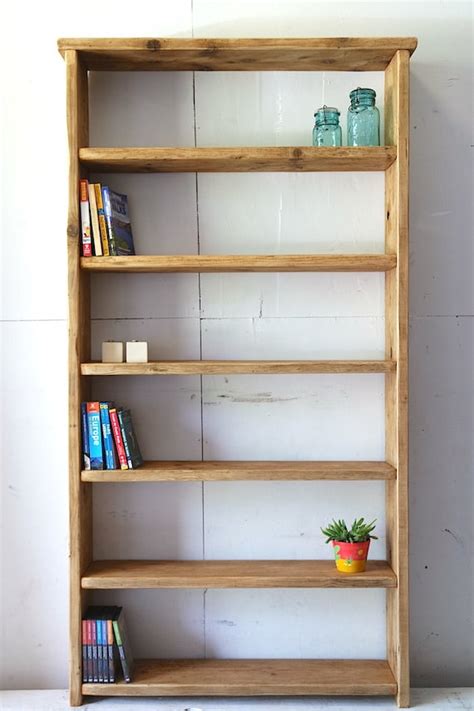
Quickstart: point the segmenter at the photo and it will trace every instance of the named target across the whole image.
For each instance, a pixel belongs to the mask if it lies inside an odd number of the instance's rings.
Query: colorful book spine
[[[101,621],[102,631],[102,651],[103,669],[103,673],[104,683],[109,683],[109,675],[108,652],[107,627],[107,621],[102,617]]]
[[[88,661],[87,668],[87,672],[88,682],[91,683],[94,681],[93,662],[93,647],[92,624],[92,620],[86,620],[87,626],[87,637],[88,641],[87,648],[87,657]]]
[[[108,239],[107,228],[105,217],[103,201],[102,196],[102,191],[100,183],[96,183],[94,186],[99,225],[102,244],[103,252],[104,256],[110,256]]]
[[[109,247],[109,254],[112,256],[117,256],[117,252],[114,235],[112,221],[112,209],[110,197],[110,191],[108,186],[102,186],[102,194],[104,210],[105,220],[107,228],[108,241]]]
[[[92,638],[92,658],[93,680],[94,683],[98,683],[99,679],[98,674],[98,661],[97,640],[97,636],[96,629],[95,620],[91,620],[90,626]]]
[[[88,638],[87,621],[82,619],[82,679],[83,683],[88,683],[88,663],[87,650]]]
[[[136,468],[144,463],[140,451],[134,430],[130,410],[118,410],[118,416],[120,424],[122,437],[127,458],[127,462],[130,469]]]
[[[128,208],[128,200],[127,195],[119,193],[109,189],[108,194],[111,210],[111,225],[116,252],[117,256],[127,256],[135,254],[134,242]]]
[[[127,462],[129,469],[133,468],[130,454],[130,450],[128,444],[126,434],[124,428],[124,411],[120,409],[116,411],[119,421],[122,439],[124,446]]]
[[[81,403],[81,419],[82,441],[83,461],[85,470],[91,470],[89,444],[88,415],[87,414],[87,403]]]
[[[89,447],[91,467],[92,470],[100,470],[104,468],[102,445],[100,410],[99,402],[88,402],[87,405],[88,425],[89,433]]]
[[[106,402],[100,402],[100,410],[105,459],[106,468],[109,470],[113,470],[117,468],[117,461],[114,442],[111,428],[109,410],[110,403]]]
[[[104,683],[103,666],[103,652],[102,629],[101,619],[94,620],[96,632],[97,648],[97,657],[98,673],[98,677],[99,683]]]
[[[123,442],[120,425],[116,408],[109,408],[109,413],[111,426],[120,466],[123,471],[129,469],[126,453]]]
[[[92,255],[91,230],[89,204],[88,185],[88,180],[80,180],[80,204],[81,226],[81,231],[82,253],[84,257],[91,257]]]
[[[109,671],[108,675],[110,683],[115,683],[115,664],[114,647],[113,628],[112,619],[106,619],[107,631],[108,655],[108,665]]]
[[[88,184],[88,188],[91,220],[94,252],[95,256],[103,256],[102,246],[96,201],[96,196],[93,184]]]

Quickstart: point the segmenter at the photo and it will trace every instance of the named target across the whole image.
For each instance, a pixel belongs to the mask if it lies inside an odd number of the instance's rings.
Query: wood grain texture
[[[398,254],[398,268],[386,274],[385,295],[386,337],[386,357],[397,359],[398,369],[386,378],[386,460],[398,469],[398,480],[387,483],[386,492],[387,547],[389,560],[399,579],[398,590],[387,593],[387,658],[398,684],[397,701],[400,707],[409,707],[408,574],[408,326],[408,152],[409,129],[409,52],[399,50],[385,72],[385,122],[388,140],[398,146],[398,159],[386,173],[385,196],[386,218],[385,248]]]
[[[83,694],[103,696],[267,696],[332,695],[392,695],[396,693],[396,684],[388,663],[383,660],[309,660],[303,659],[273,660],[236,660],[193,659],[172,661],[164,660],[137,660],[133,683],[127,684],[121,681],[115,684],[83,684]]]
[[[80,402],[88,399],[89,385],[86,379],[81,377],[80,362],[90,356],[90,302],[89,275],[81,271],[79,258],[80,232],[79,197],[78,192],[79,180],[82,176],[78,156],[79,148],[88,144],[88,88],[86,71],[80,64],[76,51],[67,50],[66,55],[67,99],[67,125],[69,148],[69,199],[67,232],[68,254],[69,349],[69,483],[70,557],[70,700],[72,707],[82,704],[82,674],[81,621],[85,600],[80,584],[81,577],[92,558],[92,486],[81,483],[82,453],[80,426]]]
[[[366,572],[355,574],[347,574],[338,572],[333,560],[242,560],[221,561],[213,560],[181,561],[111,560],[92,562],[82,579],[82,587],[86,589],[209,588],[349,588],[394,588],[397,584],[396,577],[388,564],[384,561],[368,561]]]
[[[264,360],[183,360],[181,361],[151,361],[147,363],[108,363],[94,362],[82,363],[80,372],[84,375],[105,375],[109,376],[128,375],[193,375],[200,374],[205,375],[228,374],[334,374],[357,373],[389,373],[396,370],[396,362],[391,360],[316,360],[312,361],[298,360],[281,360],[276,361]]]
[[[118,470],[93,470],[83,471],[81,475],[83,481],[103,483],[114,482],[193,481],[257,481],[264,480],[271,481],[316,480],[391,480],[396,478],[396,470],[389,463],[374,461],[147,461],[137,469],[124,471]]]
[[[278,38],[200,39],[174,38],[60,39],[57,44],[62,55],[68,48],[79,51],[86,67],[96,70],[145,70],[240,71],[290,70],[297,71],[383,71],[399,48],[413,52],[417,44],[416,38],[401,37],[375,38],[360,38],[342,37],[338,38]]]
[[[130,173],[194,172],[307,172],[330,171],[386,171],[396,158],[396,150],[395,146],[369,147],[315,147],[311,146],[293,147],[239,147],[235,148],[179,147],[117,147],[109,148],[97,147],[80,149],[79,156],[82,164],[92,171]]]
[[[94,257],[81,259],[81,268],[86,271],[105,272],[154,273],[225,272],[383,272],[396,268],[396,254],[337,254],[291,255],[169,255],[157,256],[146,255],[115,257]]]

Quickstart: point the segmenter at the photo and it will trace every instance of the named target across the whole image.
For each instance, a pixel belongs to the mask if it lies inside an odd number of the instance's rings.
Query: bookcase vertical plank
[[[90,278],[80,268],[80,221],[78,187],[81,170],[78,155],[79,148],[88,146],[88,81],[87,72],[81,65],[77,51],[68,50],[65,54],[67,77],[67,125],[69,148],[69,201],[67,230],[68,258],[69,340],[69,488],[70,510],[70,706],[79,706],[82,702],[81,620],[85,597],[81,589],[81,576],[92,560],[92,485],[81,483],[80,472],[82,468],[81,445],[80,402],[88,399],[88,383],[80,374],[80,364],[85,356],[90,356]]]
[[[408,151],[409,129],[409,51],[399,49],[385,71],[385,111],[386,143],[398,146],[397,158],[385,175],[386,251],[397,253],[397,268],[386,274],[385,297],[386,339],[386,357],[397,360],[397,371],[386,375],[386,460],[398,470],[397,480],[386,483],[387,552],[389,561],[398,578],[398,587],[394,590],[387,591],[387,657],[398,686],[397,697],[398,707],[409,707],[409,650],[408,627],[408,427],[407,412],[408,390]]]

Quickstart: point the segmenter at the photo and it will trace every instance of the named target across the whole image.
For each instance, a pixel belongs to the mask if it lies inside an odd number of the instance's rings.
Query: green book
[[[130,683],[132,679],[134,662],[125,623],[123,609],[122,607],[117,607],[112,622],[115,640],[117,645],[125,683]]]

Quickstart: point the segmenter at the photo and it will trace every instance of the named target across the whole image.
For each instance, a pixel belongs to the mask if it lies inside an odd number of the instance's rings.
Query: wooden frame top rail
[[[408,50],[412,55],[417,45],[417,39],[413,37],[335,37],[331,38],[241,38],[235,39],[151,38],[63,38],[58,40],[58,48],[62,56],[68,49],[79,52],[82,65],[89,70],[162,71],[192,70],[201,71],[384,71],[398,50]]]

